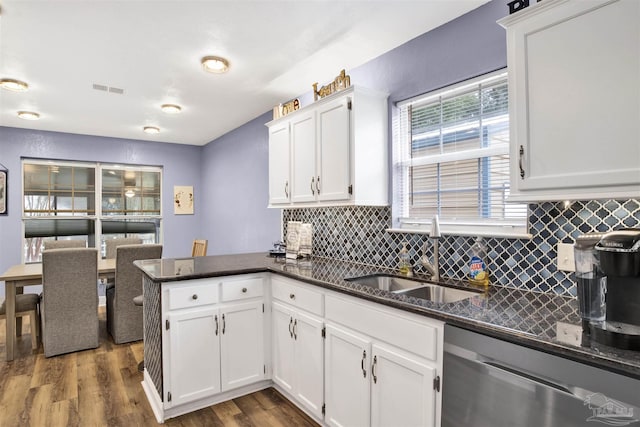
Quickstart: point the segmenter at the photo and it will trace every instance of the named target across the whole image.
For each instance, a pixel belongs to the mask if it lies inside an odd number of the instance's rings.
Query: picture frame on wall
[[[179,215],[188,215],[194,213],[193,186],[174,186],[174,214]]]
[[[8,207],[7,194],[8,170],[0,170],[0,215],[8,215]]]

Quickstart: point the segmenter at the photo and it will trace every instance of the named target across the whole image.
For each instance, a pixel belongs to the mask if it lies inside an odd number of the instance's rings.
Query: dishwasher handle
[[[570,394],[575,396],[576,394],[571,391],[568,386],[556,383],[536,376],[528,373],[523,372],[513,368],[494,362],[484,361],[479,361],[481,363],[517,376],[527,380],[547,386],[555,389],[558,391]]]

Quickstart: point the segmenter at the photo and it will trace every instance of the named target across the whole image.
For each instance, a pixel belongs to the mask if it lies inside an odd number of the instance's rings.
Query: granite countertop
[[[392,293],[351,282],[343,279],[379,273],[397,273],[391,269],[316,257],[309,260],[286,262],[281,258],[271,258],[265,253],[255,253],[176,259],[146,260],[134,262],[152,281],[163,282],[259,272],[272,272],[328,289],[348,294],[407,311],[427,316],[480,333],[593,365],[640,379],[640,352],[626,351],[600,345],[579,345],[565,338],[563,333],[558,333],[558,326],[580,328],[581,320],[577,311],[577,301],[573,298],[550,294],[537,293],[513,288],[492,286],[485,290],[460,281],[444,280],[447,285],[478,291],[477,295],[467,299],[449,303],[439,303]]]

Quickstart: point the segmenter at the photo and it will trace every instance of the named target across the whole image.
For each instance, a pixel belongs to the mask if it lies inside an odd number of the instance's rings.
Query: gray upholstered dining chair
[[[143,308],[132,303],[134,298],[142,293],[142,271],[133,265],[133,261],[140,260],[162,258],[162,244],[141,244],[139,245],[126,245],[118,246],[116,250],[116,262],[115,283],[107,288],[106,294],[107,312],[107,328],[116,344],[137,341],[143,339]]]
[[[66,248],[86,248],[86,241],[82,240],[74,240],[43,240],[43,250],[59,249]]]
[[[125,245],[142,244],[142,238],[129,237],[127,238],[121,238],[107,239],[105,240],[106,248],[106,254],[105,259],[116,259],[116,249],[118,246]]]
[[[54,250],[46,250],[42,252],[43,262],[43,295],[41,303],[42,334],[45,357],[98,347],[99,343],[98,296],[96,283],[98,275],[98,250],[93,248],[65,248]]]
[[[31,293],[26,294],[19,294],[15,296],[15,316],[18,317],[29,316],[30,320],[30,330],[32,346],[33,351],[38,349],[38,336],[40,336],[39,325],[40,323],[38,317],[38,306],[40,299],[39,295]],[[0,306],[0,319],[6,318],[6,299]],[[17,331],[17,335],[21,335],[22,331]]]

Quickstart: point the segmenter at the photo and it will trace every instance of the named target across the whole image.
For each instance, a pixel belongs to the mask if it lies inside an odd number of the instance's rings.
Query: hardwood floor
[[[100,313],[100,344],[98,348],[45,359],[41,345],[36,353],[31,350],[28,320],[25,320],[25,334],[17,340],[15,359],[8,363],[5,359],[5,321],[0,319],[0,427],[27,426],[154,426],[158,425],[141,386],[142,374],[137,371],[137,364],[144,358],[142,341],[130,344],[115,345],[106,331],[106,316],[102,307]],[[165,426],[318,426],[315,422],[298,409],[274,389],[268,389],[168,420]]]

